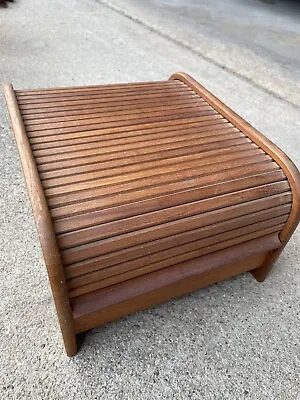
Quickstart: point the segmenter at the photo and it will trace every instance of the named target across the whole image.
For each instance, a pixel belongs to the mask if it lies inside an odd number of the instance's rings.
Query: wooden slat
[[[135,140],[119,139],[109,141],[105,144],[99,145],[101,146],[96,145],[91,149],[79,148],[68,152],[40,155],[39,151],[35,152],[35,157],[37,164],[44,164],[60,162],[66,160],[78,159],[87,157],[97,155],[106,155],[110,156],[112,154],[119,153],[124,154],[125,150],[134,151],[140,149],[152,149],[152,152],[156,150],[157,146],[161,146],[178,143],[190,143],[196,140],[198,144],[205,144],[210,143],[223,142],[230,139],[243,138],[245,139],[245,136],[234,128],[230,128],[229,130],[221,135],[204,136],[203,137],[197,133],[190,133],[183,136],[179,135],[158,137],[158,139],[151,137],[150,138],[146,137],[139,138]]]
[[[53,155],[75,153],[80,156],[82,151],[93,149],[93,150],[98,149],[110,148],[114,151],[114,146],[125,145],[129,145],[134,149],[136,143],[145,143],[145,145],[158,143],[160,140],[163,144],[165,140],[169,140],[169,138],[173,138],[173,142],[180,141],[183,137],[187,139],[192,138],[210,138],[214,136],[220,136],[220,134],[232,134],[239,131],[236,128],[224,125],[219,128],[215,128],[214,130],[203,130],[199,132],[197,128],[189,130],[184,134],[174,131],[144,135],[116,138],[117,139],[111,138],[84,143],[74,144],[52,149],[38,149],[34,151],[35,157],[45,157]],[[238,137],[242,135],[236,135],[233,137]]]
[[[196,192],[195,198],[191,193],[176,194],[181,200],[179,205],[174,206],[161,209],[151,212],[146,212],[143,207],[144,204],[131,204],[135,212],[135,216],[128,218],[123,218],[94,226],[81,229],[58,235],[57,238],[60,248],[64,249],[103,239],[109,237],[120,235],[153,226],[157,226],[171,221],[183,219],[193,215],[199,215],[217,209],[223,208],[253,200],[285,192],[289,190],[289,186],[287,181],[277,182],[232,192],[222,195],[209,197],[204,195],[201,200],[201,195],[197,196],[200,191]],[[189,194],[191,195],[190,201],[188,197]]]
[[[135,148],[135,143],[145,143],[146,146],[150,141],[155,143],[160,140],[163,144],[163,140],[170,138],[174,138],[174,142],[180,139],[181,141],[183,137],[187,139],[195,137],[204,138],[223,134],[223,135],[231,133],[239,132],[236,128],[223,124],[219,129],[209,130],[208,131],[204,129],[200,130],[196,128],[184,132],[170,131],[159,133],[153,133],[153,134],[114,138],[104,138],[99,137],[99,140],[95,140],[91,142],[75,144],[52,149],[38,149],[34,151],[35,157],[43,157],[53,155],[73,153],[75,152],[80,155],[80,151],[87,150],[100,148],[102,149],[108,147],[114,150],[114,146],[127,144],[134,148]],[[238,137],[241,135],[235,135]]]
[[[274,198],[277,206],[276,200],[284,204],[291,201],[290,193],[282,193],[253,200],[255,191],[251,193],[248,193],[247,200],[244,196],[244,203],[237,203],[226,207],[226,199],[219,200],[219,209],[215,209],[206,213],[200,210],[200,214],[194,215],[177,220],[158,225],[154,229],[151,227],[97,241],[64,250],[61,253],[64,266],[108,253],[139,244],[145,243],[156,239],[161,238],[189,230],[201,226],[201,223],[208,225],[216,223],[219,217],[222,220],[230,219],[234,216],[244,215],[262,209],[258,207],[268,208]],[[58,238],[58,243],[61,249],[66,243]],[[108,232],[109,227],[106,232],[103,232],[102,237]],[[220,205],[222,200],[223,207]]]
[[[90,200],[104,195],[132,190],[138,190],[142,188],[146,189],[153,186],[164,185],[181,180],[189,179],[193,176],[206,175],[210,175],[216,172],[221,168],[226,169],[243,167],[247,164],[259,162],[263,162],[266,155],[260,155],[255,158],[246,159],[238,159],[231,163],[231,166],[226,165],[226,163],[204,166],[201,171],[200,175],[199,169],[195,167],[179,170],[181,171],[176,170],[168,175],[164,174],[150,176],[145,178],[137,179],[132,178],[124,183],[123,177],[111,177],[100,180],[92,189],[83,187],[83,186],[77,187],[80,185],[85,185],[85,183],[79,183],[75,189],[67,188],[70,190],[66,193],[53,193],[54,188],[45,190],[49,205],[53,207]]]
[[[138,155],[140,149],[142,154],[154,152],[166,146],[166,150],[169,149],[169,145],[176,145],[183,148],[182,144],[205,144],[221,142],[228,140],[244,139],[244,141],[247,141],[243,134],[231,128],[227,133],[212,137],[202,136],[193,132],[183,136],[179,135],[162,137],[160,139],[156,139],[150,136],[150,140],[146,137],[128,140],[118,139],[106,142],[106,145],[91,146],[93,149],[85,149],[60,153],[62,154],[45,154],[39,155],[39,151],[35,152],[36,161],[38,165],[56,163],[56,165],[64,161],[72,160],[76,159],[79,165],[83,159],[88,159],[93,156],[106,156],[107,159],[123,158],[123,157],[131,154],[126,152],[136,152]]]
[[[198,144],[191,147],[182,147],[171,149],[166,152],[162,152],[158,151],[150,154],[140,155],[103,161],[99,163],[84,163],[82,166],[79,162],[77,166],[64,167],[57,169],[50,169],[48,164],[48,170],[41,172],[45,169],[43,165],[39,166],[41,179],[44,181],[51,179],[83,174],[108,169],[112,170],[112,175],[116,171],[122,172],[126,167],[135,169],[139,164],[142,169],[146,169],[145,165],[155,165],[166,160],[170,160],[171,165],[174,159],[178,160],[182,157],[197,154],[199,155],[199,159],[201,158],[213,156],[219,154],[225,154],[239,150],[243,151],[249,148],[249,150],[256,148],[256,146],[246,141],[236,144],[236,139],[233,141],[227,141],[228,145],[224,147],[216,146],[216,149],[212,148],[208,150],[204,154],[202,146]]]
[[[145,165],[154,165],[165,160],[170,160],[170,164],[175,159],[179,159],[182,157],[195,154],[199,154],[199,158],[208,157],[218,154],[225,154],[239,150],[242,151],[246,149],[251,150],[257,146],[248,142],[245,142],[240,144],[219,148],[207,150],[204,155],[201,145],[196,145],[192,147],[182,147],[164,152],[157,152],[149,154],[132,156],[128,158],[115,159],[111,160],[103,161],[100,163],[91,163],[83,165],[74,166],[63,168],[49,170],[45,172],[40,171],[40,176],[43,181],[50,179],[70,176],[83,174],[96,171],[111,169],[113,175],[116,170],[123,171],[125,167],[136,169],[139,164],[141,169],[146,169]],[[43,170],[43,165],[39,167]]]
[[[59,107],[53,106],[38,108],[29,108],[29,106],[22,106],[22,115],[26,116],[30,115],[34,115],[42,113],[55,113],[59,111],[61,112],[72,111],[76,110],[76,111],[81,113],[82,111],[87,110],[97,109],[118,106],[124,104],[124,100],[121,99],[109,102],[97,100],[84,104],[81,103],[76,105],[76,104],[61,106]],[[156,96],[139,98],[141,97],[137,96],[133,99],[127,100],[126,105],[139,105],[143,107],[146,105],[157,103]],[[176,98],[177,101],[181,101],[183,103],[193,102],[194,100],[199,101],[199,98],[192,94],[186,94]],[[174,97],[165,95],[159,98],[159,102],[166,102],[174,100]]]
[[[183,119],[179,121],[178,120],[172,121],[163,121],[150,124],[135,125],[113,128],[106,128],[93,131],[79,132],[68,134],[55,134],[44,137],[33,137],[29,139],[32,146],[43,145],[41,146],[48,144],[50,147],[55,145],[60,146],[61,143],[73,143],[75,144],[82,141],[99,139],[128,137],[173,131],[175,132],[192,129],[196,127],[200,129],[206,127],[213,127],[218,124],[230,125],[226,120],[222,119],[218,116],[213,115],[204,117]]]
[[[278,147],[253,127],[201,85],[188,75],[183,73],[172,74],[171,79],[181,81],[194,90],[199,96],[207,101],[221,114],[247,135],[253,142],[273,158],[284,171],[290,184],[291,190],[294,194],[294,202],[288,222],[279,236],[282,245],[281,249],[268,256],[267,260],[261,270],[253,275],[262,282],[266,277],[272,265],[277,259],[296,228],[300,220],[300,177],[298,168],[294,164]]]
[[[118,168],[93,170],[92,172],[84,172],[69,176],[65,176],[61,178],[43,180],[43,187],[46,189],[61,186],[67,186],[81,182],[85,182],[106,177],[121,175],[129,173],[138,173],[146,170],[148,176],[150,168],[151,174],[159,169],[160,173],[162,167],[169,167],[176,166],[177,168],[184,167],[187,161],[196,161],[201,163],[201,165],[205,165],[224,161],[230,161],[234,159],[246,157],[250,154],[253,156],[264,153],[259,150],[261,149],[253,148],[247,149],[236,151],[234,149],[230,149],[230,151],[218,154],[207,156],[207,154],[200,158],[198,153],[194,153],[190,154],[168,159],[163,159],[155,161],[147,162],[143,164],[136,164],[126,165]]]
[[[194,107],[202,108],[208,106],[208,103],[204,102],[195,101],[187,103],[181,103],[177,102],[167,102],[164,104],[159,103],[152,106],[141,107],[131,106],[110,107],[102,109],[89,112],[78,113],[75,115],[65,115],[53,117],[40,118],[34,119],[30,119],[25,122],[25,126],[28,127],[43,124],[59,123],[63,126],[70,126],[70,124],[76,124],[80,121],[89,120],[93,118],[105,117],[113,115],[114,116],[139,115],[146,113],[155,112],[159,112],[184,109]]]
[[[128,90],[116,91],[106,90],[108,91],[98,91],[78,93],[75,96],[73,95],[45,96],[30,97],[26,97],[22,96],[18,97],[18,105],[35,105],[38,107],[43,104],[49,103],[54,104],[58,106],[62,103],[70,103],[77,102],[81,100],[97,99],[107,99],[109,102],[111,98],[115,99],[116,98],[123,97],[125,102],[133,96],[146,96],[154,94],[161,95],[181,96],[183,94],[195,94],[192,90],[185,86],[176,87],[178,86],[159,87],[155,87],[144,89],[138,88],[134,89],[132,88]]]
[[[192,188],[214,184],[217,182],[230,182],[235,179],[270,172],[279,171],[278,165],[272,161],[268,163],[264,163],[245,165],[241,168],[217,172],[212,175],[208,175],[200,176],[192,174],[184,179],[166,184],[164,183],[160,185],[152,186],[145,188],[138,188],[126,191],[126,186],[114,188],[110,187],[109,190],[105,190],[102,197],[66,205],[64,204],[56,208],[49,209],[53,219],[69,217],[76,215],[106,208],[139,201],[168,194],[172,194]]]
[[[166,81],[140,82],[114,84],[98,85],[66,87],[50,88],[41,89],[19,90],[15,91],[17,98],[22,96],[27,97],[45,96],[69,93],[73,94],[80,93],[93,90],[97,91],[102,90],[106,91],[107,90],[118,90],[122,89],[127,90],[131,88],[135,88],[160,87],[171,87],[175,86],[176,87],[187,86],[179,81],[166,80]]]
[[[116,319],[153,306],[176,297],[186,294],[203,287],[213,284],[259,267],[263,264],[267,252],[280,248],[280,242],[278,238],[278,233],[273,233],[223,250],[214,252],[202,257],[198,257],[155,272],[138,277],[107,288],[101,289],[85,295],[72,299],[71,302],[74,313],[76,332],[81,332],[97,326],[101,326]],[[264,254],[259,251],[263,246],[265,250]]]
[[[107,174],[100,174],[100,177],[94,176],[91,180],[86,180],[65,185],[56,186],[52,188],[44,189],[48,197],[61,195],[77,191],[88,190],[90,189],[92,183],[94,187],[98,188],[100,186],[113,185],[133,181],[142,180],[141,185],[142,187],[147,179],[161,176],[168,177],[172,176],[173,173],[177,173],[189,169],[193,169],[201,166],[202,168],[201,174],[211,173],[210,165],[214,172],[218,166],[222,169],[222,163],[227,164],[223,167],[235,168],[236,166],[245,165],[249,163],[255,163],[267,161],[271,161],[270,157],[256,149],[247,153],[237,154],[237,153],[211,158],[204,158],[200,160],[194,157],[190,160],[189,159],[183,160],[180,163],[164,165],[163,169],[159,167],[155,168],[154,166],[150,169],[141,169],[137,171],[118,174],[111,174],[109,170]]]
[[[54,118],[69,117],[73,118],[75,116],[84,117],[88,117],[89,114],[107,112],[142,109],[158,106],[158,102],[154,98],[146,101],[141,101],[135,100],[131,101],[127,101],[125,106],[123,101],[108,103],[93,104],[88,106],[80,106],[64,107],[59,110],[50,108],[49,110],[41,109],[23,111],[23,118],[26,124],[34,120],[38,123],[46,118]],[[184,98],[174,98],[166,97],[161,99],[160,97],[159,106],[183,105],[192,106],[196,104],[200,106],[209,104],[203,100],[196,97]]]
[[[90,135],[93,135],[94,131],[100,131],[100,137],[102,127],[106,126],[111,127],[120,126],[120,119],[116,118],[111,118],[111,121],[105,121],[102,123],[98,123],[85,125],[81,127],[79,125],[76,127],[68,127],[61,129],[49,129],[36,131],[32,131],[33,137],[40,137],[36,134],[40,134],[43,136],[50,136],[58,134],[60,135],[65,134],[71,134],[79,132],[90,132]],[[181,114],[179,113],[167,114],[157,117],[146,117],[141,120],[141,125],[150,123],[147,121],[151,118],[155,119],[155,122],[162,121],[171,121],[175,119],[183,117],[187,119],[194,116],[203,116],[216,115],[214,111],[199,111],[195,112],[190,110]],[[132,121],[134,125],[138,122],[136,119],[132,120],[130,118],[124,122],[124,126],[129,126]],[[47,132],[47,135],[43,134]]]
[[[53,93],[42,92],[39,94],[17,94],[18,101],[22,101],[26,100],[31,101],[39,100],[40,99],[45,100],[49,99],[58,100],[58,101],[63,98],[75,98],[85,96],[101,95],[126,94],[130,95],[130,93],[135,92],[139,94],[143,94],[144,92],[155,91],[163,92],[174,91],[184,91],[182,90],[192,91],[187,85],[179,83],[173,82],[173,84],[159,84],[137,85],[131,85],[116,87],[107,87],[102,86],[91,88],[87,88],[83,87],[78,90],[74,90],[68,91],[60,90]]]
[[[228,134],[221,137],[205,138],[205,139],[197,137],[189,140],[180,140],[175,142],[170,140],[166,143],[146,146],[142,144],[136,144],[134,148],[130,148],[130,146],[124,149],[125,146],[114,147],[112,152],[110,148],[105,148],[101,151],[97,150],[92,150],[83,152],[82,151],[79,158],[77,153],[72,157],[65,156],[63,160],[61,155],[39,158],[35,158],[40,172],[43,172],[76,166],[90,164],[97,162],[103,162],[115,160],[122,160],[142,155],[157,154],[157,157],[161,158],[162,154],[177,149],[190,148],[201,145],[201,152],[242,144],[251,142],[245,137]]]
[[[65,129],[77,128],[76,132],[77,131],[81,131],[88,130],[90,125],[95,125],[104,123],[108,122],[137,120],[139,118],[150,118],[167,116],[171,117],[174,115],[183,113],[188,115],[190,113],[209,111],[214,109],[208,105],[199,106],[195,105],[190,106],[182,106],[175,108],[166,109],[155,111],[146,111],[138,112],[127,114],[115,112],[106,113],[102,113],[88,119],[80,119],[68,121],[57,122],[53,122],[45,123],[44,121],[39,124],[33,125],[27,125],[27,132],[41,131],[46,130],[52,130],[59,129],[62,133],[65,132]]]
[[[245,227],[217,235],[181,246],[174,248],[172,252],[168,249],[169,258],[165,259],[162,258],[168,254],[161,254],[162,259],[153,264],[146,265],[134,270],[86,285],[69,291],[69,295],[71,299],[78,296],[95,291],[108,286],[112,286],[118,283],[168,267],[191,259],[209,254],[210,252],[225,249],[228,247],[242,243],[273,233],[279,233],[287,219],[287,216],[272,219],[269,227],[267,223],[261,222],[252,226]],[[276,225],[272,225],[279,221],[284,221]]]
[[[168,237],[148,242],[140,246],[135,246],[121,250],[88,260],[66,266],[65,269],[66,278],[69,279],[68,284],[68,288],[74,288],[94,281],[98,279],[103,279],[117,274],[137,267],[141,257],[151,257],[149,263],[159,261],[159,255],[161,251],[175,247],[211,236],[256,223],[285,215],[286,219],[291,207],[291,203],[256,212],[231,219],[204,226]],[[120,272],[120,263],[125,268]]]
[[[68,151],[71,147],[77,148],[77,145],[87,145],[92,146],[100,142],[105,142],[118,139],[126,139],[133,140],[142,136],[145,141],[149,138],[162,137],[166,136],[179,135],[184,135],[197,132],[199,135],[212,134],[217,131],[232,128],[232,125],[221,120],[216,120],[212,125],[210,121],[203,121],[199,123],[182,125],[182,129],[173,129],[169,127],[163,127],[159,130],[144,129],[133,131],[129,131],[121,133],[117,133],[90,135],[86,137],[72,138],[73,139],[67,138],[67,139],[34,144],[31,139],[32,148],[36,155],[41,153],[36,153],[36,151],[50,149],[61,150],[61,152]]]
[[[281,170],[252,176],[240,178],[229,181],[221,182],[209,185],[205,185],[190,189],[185,188],[180,192],[176,192],[176,197],[173,193],[159,196],[136,202],[112,207],[107,206],[107,204],[103,204],[101,210],[89,212],[61,219],[55,220],[54,223],[55,232],[58,234],[75,231],[80,229],[97,225],[120,219],[131,217],[137,214],[146,213],[179,205],[189,201],[199,200],[245,189],[275,182],[282,181],[285,177]]]
[[[99,104],[99,105],[112,103],[120,101],[126,101],[123,96],[117,94],[108,98],[100,96],[96,98],[90,98],[88,97],[84,100],[71,100],[67,101],[46,103],[30,104],[19,104],[20,112],[27,111],[31,111],[37,109],[44,111],[51,109],[55,109],[59,110],[64,108],[71,109],[75,106],[84,108],[84,106]],[[146,102],[152,99],[157,99],[158,102],[161,97],[163,99],[172,97],[172,93],[168,94],[163,92],[158,94],[156,93],[144,93],[141,95],[136,95],[128,96],[127,102],[128,101]],[[176,97],[184,100],[187,99],[194,98],[197,96],[192,92],[188,91],[176,95]]]
[[[46,129],[35,131],[28,131],[28,136],[33,137],[48,136],[54,134],[72,133],[81,132],[92,131],[107,128],[121,127],[125,126],[136,125],[136,124],[140,125],[152,123],[162,121],[169,121],[181,119],[186,119],[199,117],[204,116],[218,115],[217,112],[212,109],[205,110],[197,109],[191,108],[193,109],[188,109],[179,113],[174,113],[170,115],[156,116],[151,116],[151,115],[141,118],[133,119],[133,118],[123,121],[118,118],[112,118],[109,120],[99,123],[91,124],[80,127],[69,127],[57,129]]]
[[[111,272],[111,277],[119,271],[114,266],[120,265],[120,261],[129,267],[129,270],[133,262],[143,256],[151,255],[178,245],[191,242],[201,237],[200,234],[201,230],[206,228],[199,229],[196,229],[161,239],[146,243],[142,246],[136,246],[111,253],[105,255],[69,265],[65,267],[65,274],[72,286],[72,281],[77,282],[77,278],[79,285],[83,282],[81,278],[85,280],[90,274],[91,277],[98,276],[108,277]],[[230,221],[222,222],[223,226]],[[191,236],[195,234],[195,239]],[[172,239],[174,239],[174,243],[173,245]],[[221,224],[214,224],[219,225],[221,228]]]

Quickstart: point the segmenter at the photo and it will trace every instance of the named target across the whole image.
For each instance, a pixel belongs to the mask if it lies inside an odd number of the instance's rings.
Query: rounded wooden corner
[[[74,320],[68,296],[63,268],[50,214],[49,210],[33,155],[27,135],[14,90],[12,84],[6,82],[3,87],[5,97],[11,122],[12,129],[14,134],[18,150],[29,197],[45,262],[61,330],[63,337],[66,351],[69,356],[77,354],[77,347],[74,324]]]
[[[183,72],[177,72],[170,76],[169,80],[179,80],[187,85],[196,93],[211,105],[214,109],[220,113],[245,134],[264,151],[273,158],[273,159],[281,168],[285,174],[290,185],[293,200],[290,215],[286,224],[280,233],[279,238],[282,244],[285,245],[295,230],[300,220],[300,174],[298,169],[288,156],[276,145],[270,140],[222,102],[214,95],[189,75]]]
[[[13,87],[12,83],[8,82],[4,82],[2,85],[3,90],[4,94],[7,93],[7,95],[12,88],[13,91]]]

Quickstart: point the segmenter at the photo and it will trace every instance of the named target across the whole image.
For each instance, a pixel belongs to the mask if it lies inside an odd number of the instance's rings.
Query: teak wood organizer
[[[77,353],[76,334],[153,305],[250,270],[257,280],[263,281],[299,222],[300,179],[298,170],[283,152],[188,75],[178,72],[167,81],[36,90],[14,90],[10,83],[3,86],[48,273],[67,354],[71,357]]]

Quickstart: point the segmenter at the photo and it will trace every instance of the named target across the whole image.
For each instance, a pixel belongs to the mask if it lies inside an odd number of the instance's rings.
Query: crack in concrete
[[[205,55],[187,44],[169,35],[154,27],[142,20],[128,13],[121,8],[115,6],[102,0],[94,0],[103,6],[114,12],[127,18],[141,26],[158,35],[187,50],[200,57],[204,60],[212,64],[217,67],[222,69],[256,88],[257,89],[272,96],[277,99],[284,102],[295,109],[300,111],[300,105],[287,99],[283,97],[277,92],[269,89],[257,83],[253,80],[244,75],[239,73],[223,64],[218,62],[214,59]]]

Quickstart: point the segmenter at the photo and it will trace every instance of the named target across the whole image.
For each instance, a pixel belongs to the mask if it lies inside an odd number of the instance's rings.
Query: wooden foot
[[[266,278],[270,271],[271,267],[263,267],[265,266],[258,268],[251,271],[250,271],[251,273],[255,278],[258,282],[263,282]]]
[[[261,267],[255,269],[251,271],[250,271],[257,281],[262,282],[265,280],[273,266],[273,265],[280,255],[284,247],[284,246],[272,251],[267,255],[265,260]]]
[[[68,357],[72,357],[76,355],[78,352],[78,342],[77,337],[74,332],[74,335],[69,335],[68,340],[65,339],[67,338],[63,335],[64,342],[65,348],[66,353]]]

